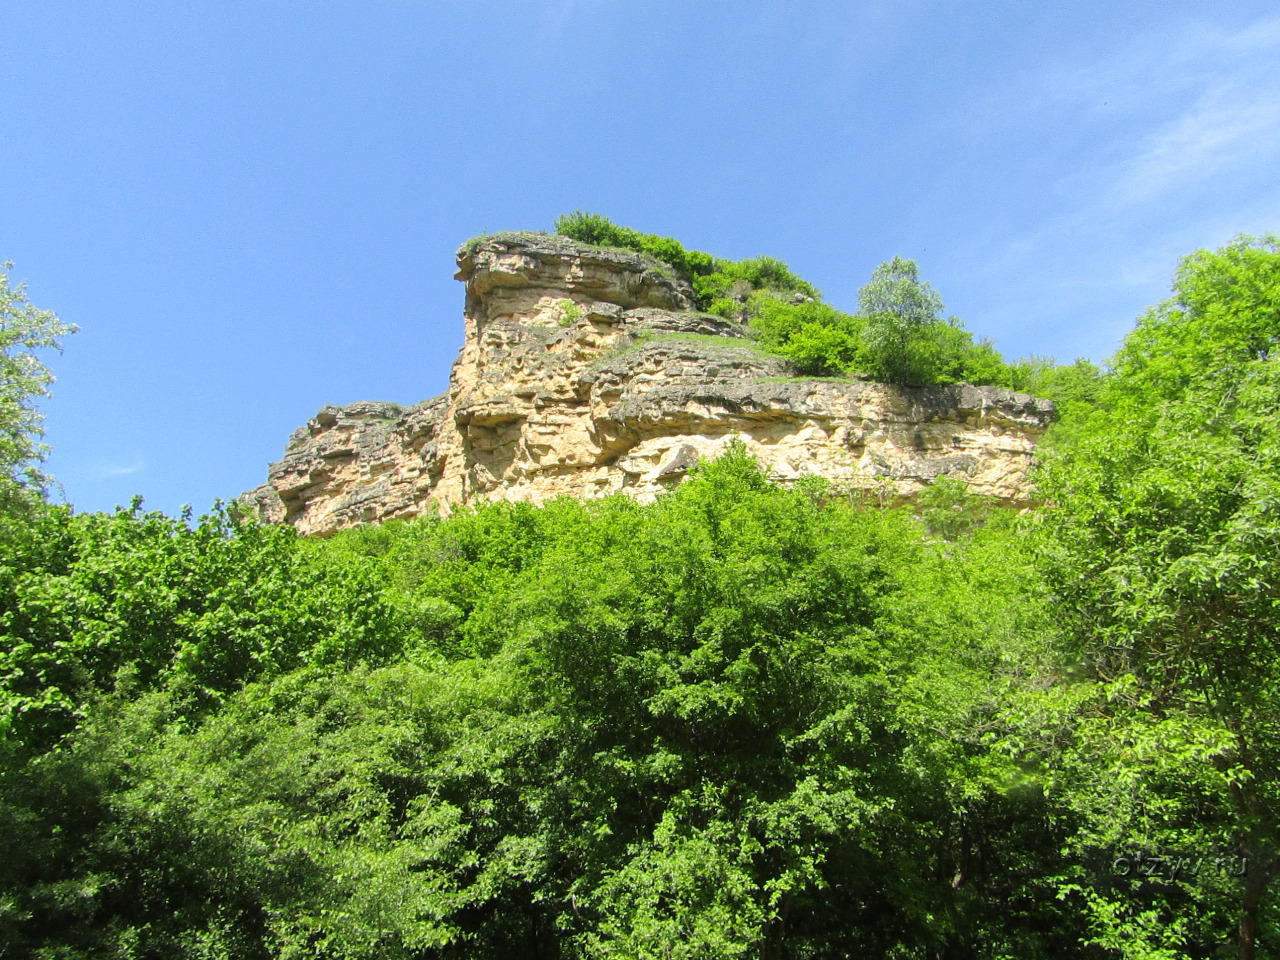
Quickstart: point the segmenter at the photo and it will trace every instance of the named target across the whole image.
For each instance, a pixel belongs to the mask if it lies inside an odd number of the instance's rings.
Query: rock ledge
[[[691,288],[664,265],[637,253],[587,246],[559,236],[506,232],[472,241],[459,250],[457,278],[466,283],[465,340],[445,393],[410,407],[372,401],[322,409],[290,437],[283,459],[270,466],[268,482],[243,496],[267,521],[293,523],[302,533],[323,535],[354,524],[422,514],[484,499],[542,501],[561,495],[592,497],[623,491],[645,501],[678,483],[699,458],[716,456],[737,437],[781,483],[816,475],[848,487],[874,487],[892,496],[909,497],[940,475],[960,476],[976,492],[1015,502],[1029,500],[1028,470],[1034,445],[1053,417],[1052,403],[1002,389],[966,385],[898,387],[868,382],[796,379],[785,361],[760,353],[739,325],[694,310]]]

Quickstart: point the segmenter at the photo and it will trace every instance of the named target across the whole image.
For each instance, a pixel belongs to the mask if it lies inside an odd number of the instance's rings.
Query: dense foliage
[[[1114,374],[1102,385],[1099,407],[1079,431],[1078,439],[1049,460],[1040,484],[1059,508],[1049,513],[1048,581],[1078,624],[1070,654],[1105,693],[1087,730],[1082,792],[1099,794],[1093,803],[1118,805],[1135,846],[1228,850],[1252,864],[1244,883],[1223,891],[1219,878],[1190,877],[1148,908],[1174,941],[1200,920],[1185,902],[1235,901],[1244,946],[1264,940],[1274,953],[1276,930],[1265,921],[1264,896],[1280,865],[1280,405],[1280,376],[1275,363],[1280,334],[1280,247],[1273,238],[1241,240],[1217,252],[1200,251],[1184,260],[1175,277],[1173,297],[1145,314],[1113,360]],[[1127,797],[1096,779],[1099,767],[1116,768]],[[1113,835],[1117,824],[1112,811],[1089,827],[1100,836]],[[1102,917],[1119,908],[1109,901],[1095,905]]]
[[[197,520],[131,510],[81,515],[53,505],[6,516],[0,539],[0,958],[387,958],[1256,957],[1276,952],[1280,915],[1271,881],[1277,869],[1278,551],[1280,256],[1274,240],[1245,240],[1183,261],[1172,298],[1143,317],[1108,372],[1028,362],[1021,375],[1057,380],[1066,411],[1040,470],[1044,507],[1021,517],[944,477],[904,507],[818,482],[776,487],[739,446],[649,506],[624,498],[487,506],[310,541],[219,509]],[[902,261],[872,280],[858,322],[888,313],[885,337],[937,323],[941,306]]]
[[[10,715],[5,919],[13,942],[80,955],[375,955],[437,950],[440,956],[652,956],[677,943],[690,957],[925,949],[976,935],[1013,944],[1062,911],[1033,892],[1045,879],[977,865],[1007,856],[968,825],[975,817],[1030,827],[1044,801],[1019,789],[1015,759],[982,743],[1022,629],[1040,633],[1044,611],[1002,602],[1027,567],[1009,581],[981,557],[1008,536],[1007,523],[977,531],[962,561],[907,513],[869,509],[817,487],[791,492],[772,486],[738,449],[650,508],[625,500],[491,506],[450,519],[354,531],[326,543],[301,543],[288,532],[209,517],[193,526],[136,511],[79,517],[53,510],[12,556],[6,696]],[[1021,920],[992,924],[995,896],[1024,900]],[[918,644],[936,629],[946,643]]]

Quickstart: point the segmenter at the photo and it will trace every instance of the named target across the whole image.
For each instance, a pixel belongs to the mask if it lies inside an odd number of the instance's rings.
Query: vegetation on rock
[[[793,364],[799,374],[818,377],[855,376],[890,383],[922,384],[967,383],[1007,387],[1056,400],[1061,396],[1079,400],[1078,379],[1096,380],[1099,372],[1085,361],[1077,361],[1069,375],[1061,375],[1055,362],[1040,357],[1008,364],[988,339],[976,341],[956,317],[944,318],[942,298],[919,276],[916,262],[896,257],[878,266],[859,294],[858,313],[849,315],[825,303],[817,289],[793,273],[784,262],[767,256],[734,261],[687,249],[678,241],[621,226],[598,214],[577,211],[557,218],[554,232],[585,243],[636,250],[666,262],[692,283],[700,310],[748,322],[756,339]]]

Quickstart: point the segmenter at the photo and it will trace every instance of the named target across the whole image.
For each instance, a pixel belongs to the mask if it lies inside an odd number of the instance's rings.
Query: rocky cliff
[[[270,467],[268,483],[244,495],[266,520],[292,523],[303,533],[323,534],[354,524],[447,509],[479,499],[541,501],[560,495],[591,497],[622,491],[647,501],[679,481],[699,458],[716,456],[735,437],[782,483],[815,474],[847,487],[872,488],[907,497],[941,474],[962,477],[975,492],[1015,501],[1029,498],[1027,473],[1034,444],[1053,415],[1051,403],[990,386],[897,387],[867,382],[796,379],[785,361],[763,354],[735,323],[694,311],[691,289],[665,265],[632,252],[586,246],[557,236],[516,232],[473,240],[459,251],[457,278],[465,282],[465,342],[444,394],[411,407],[373,401],[323,409],[290,437],[283,459]]]

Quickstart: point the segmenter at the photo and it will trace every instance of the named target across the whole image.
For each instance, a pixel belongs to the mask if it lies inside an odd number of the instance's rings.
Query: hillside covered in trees
[[[32,353],[68,331],[4,283],[0,541],[0,957],[86,958],[1095,958],[1263,957],[1279,951],[1280,777],[1280,247],[1272,236],[1190,254],[1175,272],[1172,297],[1147,311],[1104,372],[1088,364],[1010,363],[951,321],[908,261],[891,261],[873,276],[855,314],[840,313],[776,260],[725,262],[581,213],[556,225],[579,241],[644,250],[690,280],[701,309],[751,325],[763,346],[825,375],[916,382],[978,381],[1050,395],[1061,414],[1037,456],[1035,509],[1004,509],[945,477],[904,506],[812,478],[781,488],[736,444],[649,505],[624,496],[485,505],[311,539],[220,505],[200,519],[129,510],[82,515],[45,497],[32,403],[47,383]]]

